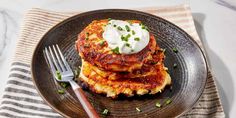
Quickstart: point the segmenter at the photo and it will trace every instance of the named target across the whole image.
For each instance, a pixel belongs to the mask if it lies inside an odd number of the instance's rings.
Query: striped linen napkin
[[[24,19],[24,23],[21,28],[21,32],[17,46],[16,51],[11,67],[8,83],[7,83],[4,95],[2,97],[0,107],[0,117],[18,117],[16,118],[26,117],[30,118],[37,117],[62,117],[48,106],[42,99],[37,92],[33,84],[31,77],[30,67],[32,54],[35,47],[38,42],[45,33],[51,28],[61,21],[65,19],[79,13],[77,12],[73,12],[68,13],[64,12],[58,12],[43,10],[44,9],[32,8],[26,15]],[[225,117],[225,115],[220,101],[219,96],[215,82],[211,72],[208,72],[208,77],[206,86],[203,94],[198,103],[188,112],[180,117]],[[198,43],[201,47],[203,46],[200,40],[196,31],[190,9],[188,5],[181,5],[179,6],[168,7],[150,8],[138,9],[164,18],[172,22],[180,27],[190,34]]]

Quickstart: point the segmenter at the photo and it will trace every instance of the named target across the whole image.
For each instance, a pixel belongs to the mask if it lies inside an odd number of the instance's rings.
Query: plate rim
[[[39,86],[36,86],[35,72],[33,71],[34,63],[36,52],[40,45],[42,44],[43,40],[46,36],[47,35],[55,29],[61,26],[67,22],[77,18],[78,17],[85,15],[91,14],[99,12],[99,13],[106,12],[121,12],[136,13],[150,16],[151,17],[160,19],[167,23],[172,25],[175,27],[190,38],[190,39],[197,47],[200,51],[201,56],[202,55],[205,68],[206,68],[206,73],[203,83],[204,81],[202,88],[201,87],[201,92],[197,99],[196,99],[190,107],[186,109],[181,113],[174,117],[178,117],[181,116],[191,110],[194,106],[199,100],[202,95],[206,85],[208,76],[209,69],[207,60],[206,55],[203,50],[200,46],[194,39],[194,38],[181,28],[175,24],[159,16],[153,15],[153,14],[138,10],[126,9],[97,9],[99,10],[94,10],[82,12],[71,16],[65,19],[54,25],[46,31],[40,39],[36,44],[36,46],[33,51],[33,53],[31,59],[31,65],[30,63],[31,69],[31,75],[33,83],[37,91],[40,96],[47,104],[49,106],[54,110],[61,115],[65,117],[71,117],[69,116],[58,109],[52,105],[50,103],[47,99],[40,91],[38,87]]]

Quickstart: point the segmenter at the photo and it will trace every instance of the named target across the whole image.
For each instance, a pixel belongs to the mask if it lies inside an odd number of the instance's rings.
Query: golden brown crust
[[[152,58],[148,61],[144,63],[140,69],[136,69],[131,72],[119,72],[109,71],[103,70],[87,62],[84,63],[87,63],[90,67],[91,69],[104,78],[106,78],[110,80],[116,80],[120,78],[134,78],[147,76],[152,75],[154,74],[155,66],[159,66],[157,67],[161,69],[165,66],[163,65],[164,57],[164,52],[159,49],[159,47],[158,46],[156,51],[152,56]]]
[[[150,41],[148,45],[141,51],[135,54],[126,55],[124,54],[117,54],[113,53],[106,42],[102,45],[99,44],[104,40],[102,37],[103,30],[105,26],[108,22],[108,20],[101,20],[97,21],[98,20],[94,21],[85,28],[78,36],[77,44],[76,45],[80,55],[85,61],[87,61],[93,65],[95,65],[102,69],[112,71],[127,71],[131,72],[131,71],[136,69],[140,69],[144,63],[150,59],[152,54],[155,52],[156,46],[156,42],[154,37],[151,33],[150,36]],[[134,20],[130,22],[140,22]]]
[[[124,94],[127,96],[132,96],[136,94],[140,95],[147,94],[154,94],[163,90],[165,86],[170,84],[171,82],[169,74],[168,74],[163,66],[157,64],[152,67],[151,73],[150,75],[134,78],[121,78],[114,80],[110,80],[101,76],[97,73],[93,71],[91,65],[87,62],[83,62],[82,70],[80,76],[80,80],[84,81],[85,82],[89,85],[91,90],[97,93],[102,93],[107,94],[108,97],[116,98],[119,94]]]

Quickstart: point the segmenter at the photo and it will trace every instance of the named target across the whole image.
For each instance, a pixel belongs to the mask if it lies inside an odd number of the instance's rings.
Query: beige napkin
[[[38,42],[45,33],[51,28],[61,21],[69,17],[79,13],[79,12],[68,13],[66,12],[59,12],[43,10],[43,9],[34,8],[29,11],[26,15],[24,19],[24,23],[21,28],[21,34],[19,38],[15,55],[13,61],[11,69],[11,73],[9,76],[9,80],[6,87],[0,106],[0,116],[3,117],[61,117],[61,116],[49,107],[42,99],[38,94],[32,82],[31,77],[30,66],[32,54],[35,47]],[[198,103],[188,112],[181,117],[225,117],[221,103],[219,97],[214,78],[210,72],[208,72],[208,77],[206,86],[203,94]],[[138,10],[150,13],[164,18],[172,22],[182,28],[194,38],[203,49],[202,41],[200,40],[196,31],[190,9],[188,5],[179,5],[181,6],[163,7],[143,8]]]

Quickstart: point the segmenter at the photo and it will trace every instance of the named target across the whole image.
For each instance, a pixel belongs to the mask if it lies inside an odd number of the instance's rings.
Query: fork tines
[[[50,46],[46,47],[45,47],[44,51],[43,49],[44,56],[48,64],[54,75],[56,74],[56,71],[63,72],[69,71],[73,72],[72,71],[69,65],[65,59],[58,45],[57,44],[55,45]]]

